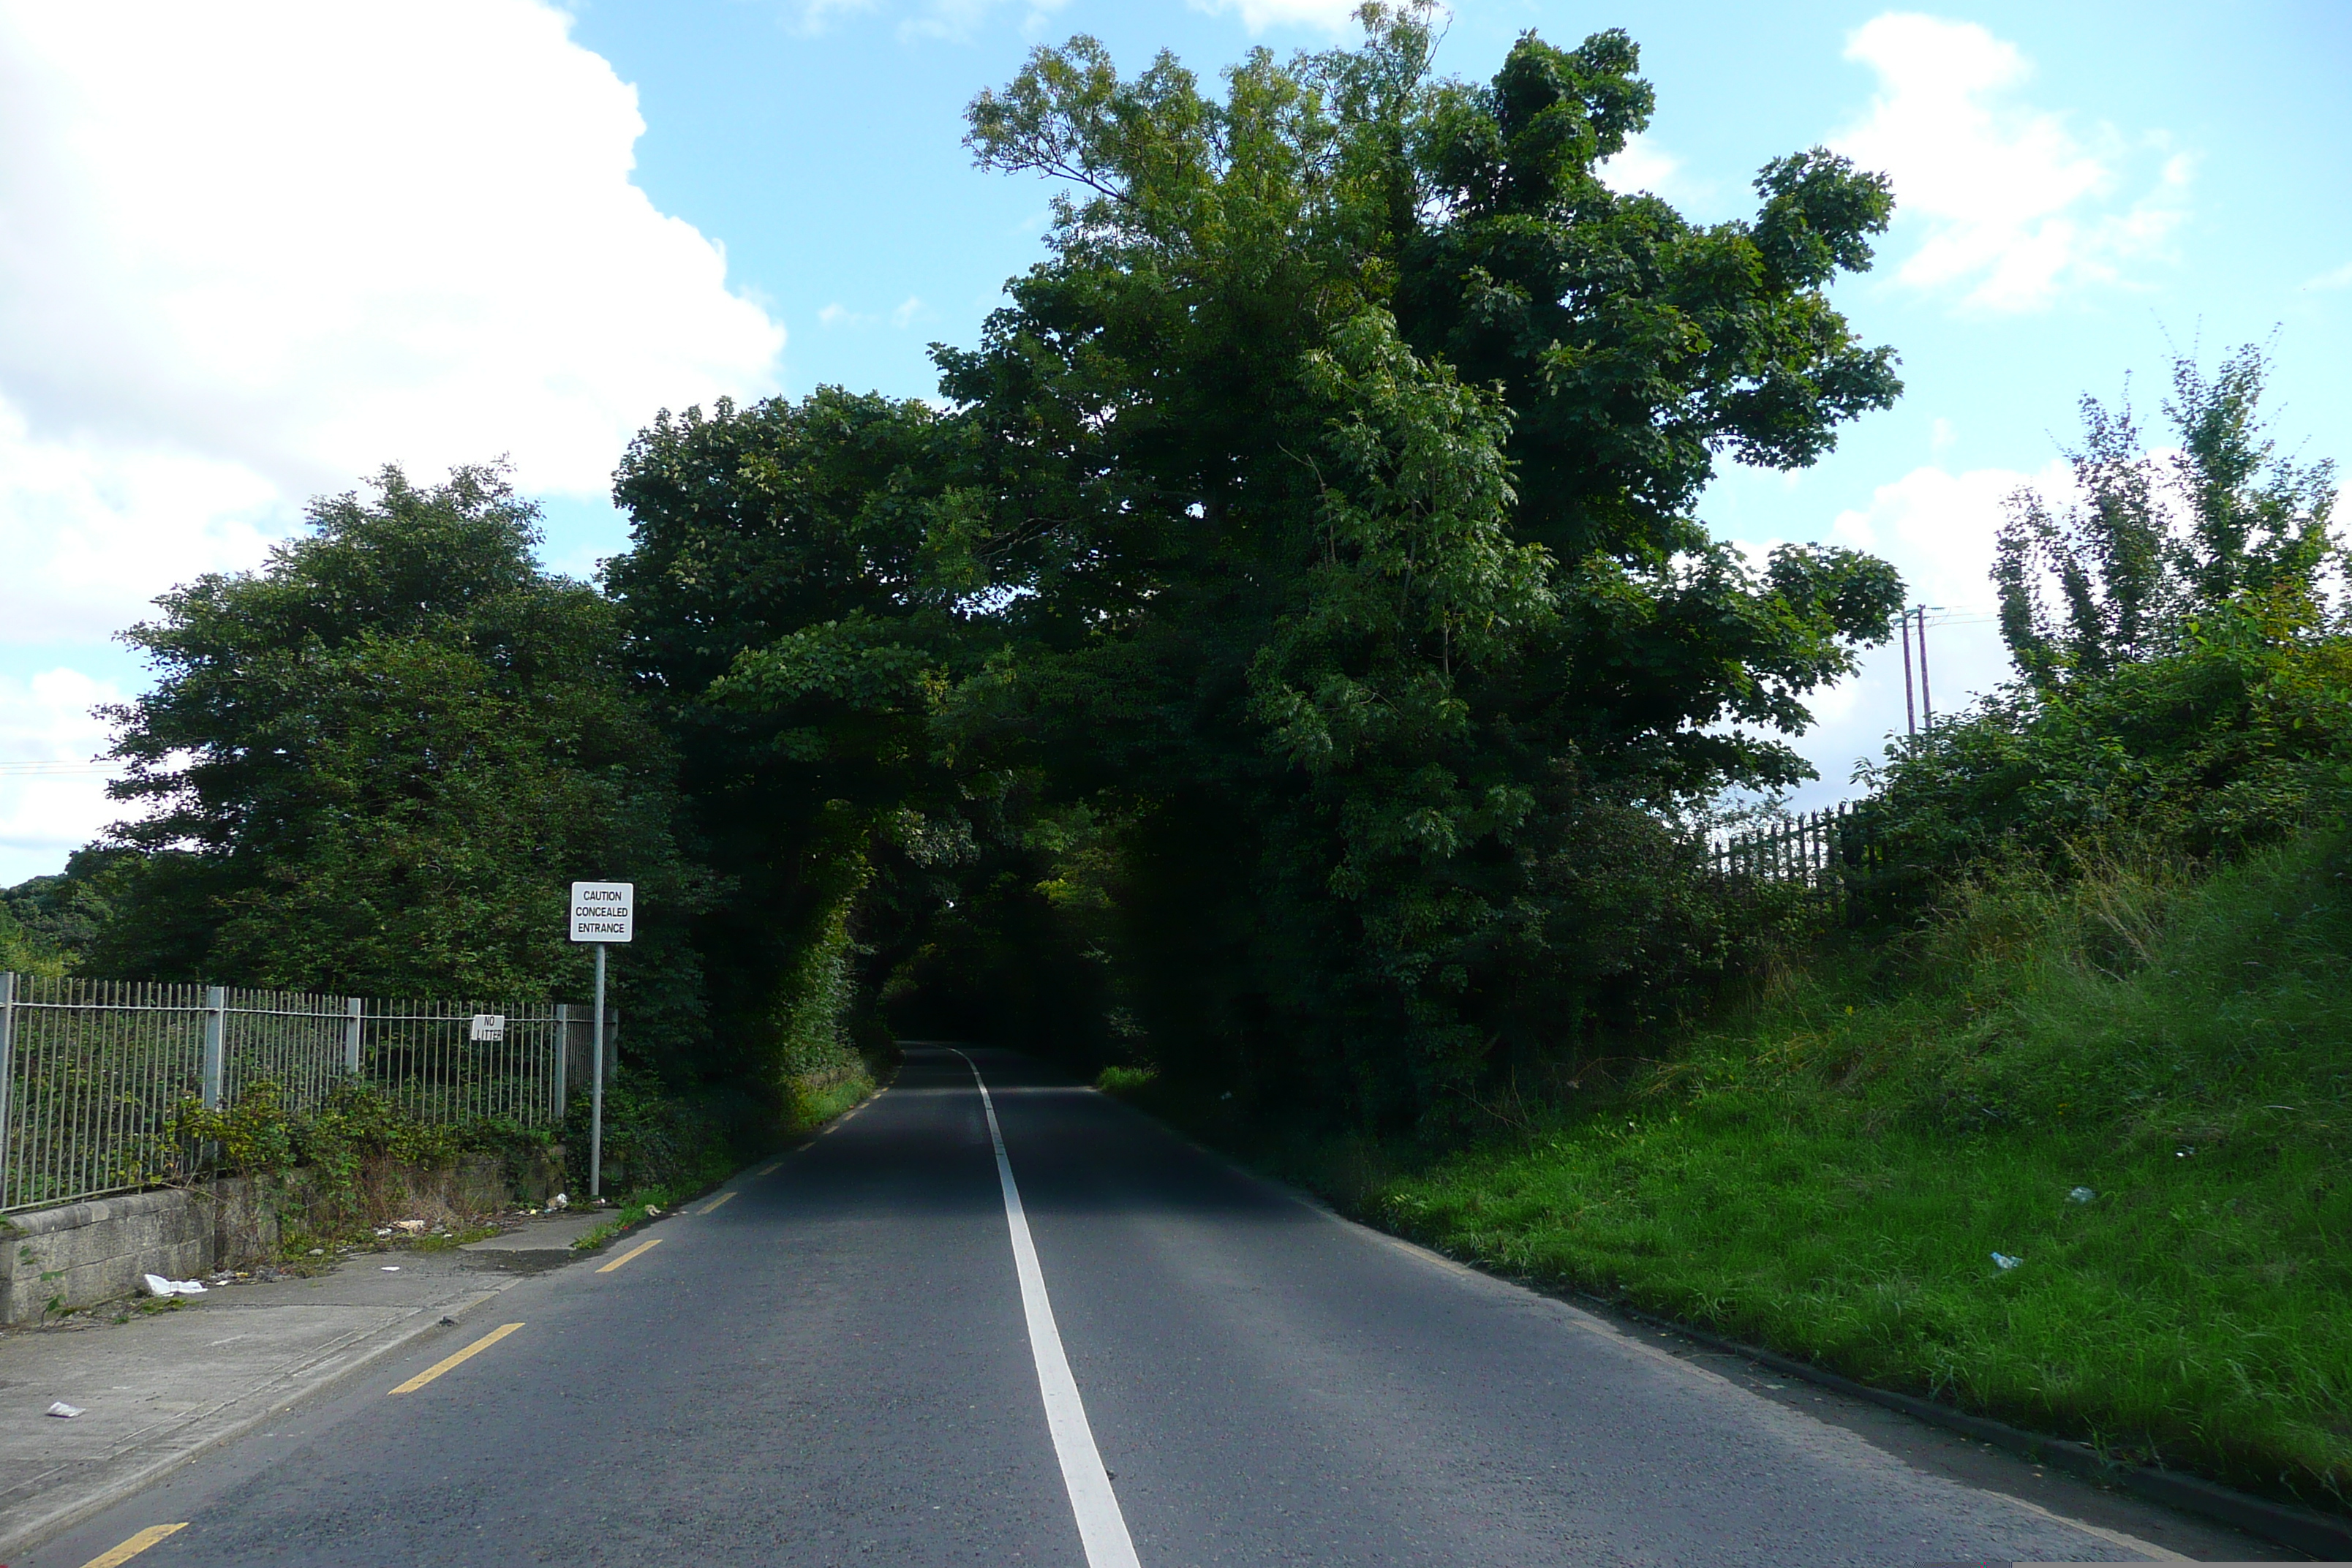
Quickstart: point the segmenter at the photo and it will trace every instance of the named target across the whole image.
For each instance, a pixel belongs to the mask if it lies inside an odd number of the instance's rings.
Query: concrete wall
[[[0,1325],[37,1321],[53,1310],[73,1310],[133,1294],[147,1272],[184,1279],[277,1257],[289,1229],[310,1229],[319,1218],[310,1184],[299,1171],[286,1178],[259,1177],[222,1180],[199,1188],[158,1190],[0,1216]],[[373,1172],[366,1188],[369,1225],[425,1211],[430,1218],[477,1216],[551,1195],[562,1170],[561,1150],[533,1163],[513,1193],[499,1155],[467,1155],[450,1167]]]

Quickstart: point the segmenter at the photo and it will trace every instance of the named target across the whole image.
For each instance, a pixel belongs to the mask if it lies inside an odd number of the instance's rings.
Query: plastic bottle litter
[[[394,1222],[393,1228],[409,1235],[418,1235],[423,1233],[426,1227],[424,1219],[405,1219]]]
[[[546,1205],[549,1212],[559,1212],[569,1206],[569,1201],[566,1194],[559,1193],[552,1197]]]
[[[2070,1190],[2067,1195],[2070,1202],[2079,1205],[2087,1205],[2094,1202],[2097,1194],[2093,1188],[2078,1185]]]
[[[391,1272],[395,1272],[400,1271],[399,1266],[381,1266],[381,1271]]]
[[[151,1273],[143,1276],[143,1286],[148,1295],[158,1298],[178,1295],[194,1295],[205,1293],[205,1285],[194,1280],[176,1281]]]
[[[62,1401],[53,1402],[45,1414],[50,1416],[68,1419],[79,1416],[85,1413],[81,1407],[75,1406]]]
[[[2000,1270],[2006,1271],[2017,1268],[2024,1261],[2022,1258],[1994,1251],[1990,1255],[1991,1259]]]

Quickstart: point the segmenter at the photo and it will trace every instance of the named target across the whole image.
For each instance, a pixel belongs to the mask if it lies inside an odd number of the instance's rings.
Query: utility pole
[[[1916,738],[1923,729],[1931,735],[1933,731],[1932,698],[1929,684],[1926,616],[1931,607],[1923,605],[1904,609],[1900,620],[1904,663],[1906,735]],[[1917,655],[1916,706],[1914,696],[1913,639],[1916,634]]]
[[[1926,634],[1927,606],[1921,606],[1918,611],[1918,642],[1921,700],[1924,726],[1930,736],[1933,732],[1933,709],[1928,670],[1927,648]]]
[[[1914,677],[1911,647],[1912,611],[1906,608],[1902,613],[1899,622],[1904,667],[1906,731],[1906,737],[1916,737],[1917,731],[1916,717],[1913,694]]]

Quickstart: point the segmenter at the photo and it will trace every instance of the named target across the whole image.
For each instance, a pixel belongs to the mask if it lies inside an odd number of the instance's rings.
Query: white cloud
[[[347,489],[388,460],[434,479],[452,464],[511,455],[520,486],[541,494],[599,495],[626,440],[658,408],[772,390],[785,334],[760,306],[729,289],[721,247],[653,205],[630,181],[641,121],[634,89],[569,37],[569,16],[543,0],[413,0],[332,5],[268,0],[205,5],[0,2],[0,643],[63,646],[103,640],[166,588],[202,571],[253,566],[313,494]],[[48,784],[11,797],[5,833],[20,843],[57,795]],[[58,842],[81,832],[82,815],[58,805]]]
[[[2114,201],[2135,151],[2113,128],[2100,127],[2085,145],[2061,114],[2028,106],[2014,96],[2032,68],[2019,49],[1977,25],[1906,13],[1885,13],[1854,31],[1845,55],[1877,70],[1880,86],[1866,117],[1832,140],[1836,149],[1893,177],[1900,216],[1923,223],[1927,235],[1896,274],[1904,282],[1926,289],[1960,290],[1966,305],[2011,312],[2048,306],[2070,282],[2118,280],[2124,263],[2158,254],[2181,218],[2194,164],[2183,154],[2165,157],[2151,184],[2119,211]],[[2142,143],[2161,150],[2160,135]]]
[[[74,455],[101,491],[143,466],[180,461],[249,478],[218,484],[247,512],[261,490],[290,504],[396,459],[425,472],[509,451],[526,489],[598,493],[627,437],[657,408],[772,386],[782,329],[726,286],[724,253],[688,225],[663,215],[628,181],[641,121],[633,92],[601,58],[569,41],[564,15],[530,0],[430,0],[377,7],[251,4],[229,7],[0,5],[0,388],[35,446]],[[166,534],[212,523],[205,500],[189,497]],[[0,513],[6,544],[19,544],[29,519]]]
[[[1868,506],[1840,511],[1830,527],[1826,542],[1868,552],[1892,563],[1905,578],[1907,604],[1935,606],[1928,627],[1928,687],[1938,719],[1958,712],[1973,698],[2010,679],[2012,671],[1995,621],[1996,595],[1989,578],[2007,497],[2028,484],[2054,496],[2068,493],[2073,480],[2063,460],[2054,459],[2036,472],[1991,468],[1954,472],[1930,463],[1874,489]],[[1807,809],[1848,797],[1855,763],[1878,758],[1888,734],[1901,734],[1906,725],[1904,664],[1900,644],[1864,652],[1857,673],[1809,700],[1817,724],[1793,745],[1819,770],[1820,779],[1791,793],[1791,805]]]
[[[104,725],[89,714],[95,705],[121,700],[120,690],[70,668],[57,668],[22,679],[0,676],[0,887],[59,869],[67,855],[125,812],[104,794],[109,770],[87,763],[109,744]]]
[[[903,330],[909,325],[923,309],[923,302],[919,297],[911,296],[892,310],[890,317],[893,326]]]
[[[906,8],[894,27],[900,41],[925,39],[961,42],[970,40],[991,17],[1005,8],[1005,0],[926,0]],[[883,10],[880,0],[800,0],[796,30],[813,36],[827,32],[841,19]],[[1032,0],[1018,26],[1024,35],[1035,36],[1067,0]]]
[[[2305,290],[2328,290],[2352,287],[2352,262],[2313,278],[2301,286]]]
[[[1239,14],[1247,31],[1254,35],[1276,27],[1310,26],[1339,33],[1348,29],[1361,0],[1189,0],[1192,8],[1213,15]]]
[[[155,594],[205,572],[241,568],[257,561],[284,521],[281,491],[251,467],[180,448],[114,445],[87,435],[43,440],[30,433],[21,409],[0,396],[0,553],[9,567],[0,577],[0,646],[94,641],[145,615]]]
[[[1954,474],[1935,464],[1916,468],[1893,482],[1875,488],[1868,508],[1841,511],[1832,524],[1831,542],[1869,552],[1892,562],[1903,574],[1913,602],[1967,611],[1989,611],[1994,600],[1990,577],[2005,500],[2021,486],[2032,485],[2057,494],[2071,487],[2071,477],[2063,461],[2054,459],[2036,475],[2006,468],[1974,469]]]
[[[1599,164],[1595,172],[1605,185],[1620,195],[1644,192],[1662,195],[1676,184],[1684,164],[1681,159],[1657,146],[1644,133],[1631,137],[1621,153]]]

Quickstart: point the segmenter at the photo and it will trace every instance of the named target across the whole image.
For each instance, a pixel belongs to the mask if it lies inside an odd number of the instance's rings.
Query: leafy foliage
[[[1883,773],[1874,811],[1895,862],[1939,873],[2008,856],[2051,867],[2095,863],[2120,851],[2224,859],[2343,808],[2352,779],[2352,641],[2326,596],[2342,555],[2331,527],[2333,468],[2324,461],[2299,468],[2276,456],[2259,415],[2265,361],[2250,346],[2209,377],[2189,360],[2176,362],[2168,412],[2181,443],[2177,457],[2144,453],[2130,417],[2084,399],[2085,445],[2073,458],[2082,500],[2066,510],[2031,492],[2015,499],[1995,574],[2020,681],[1899,754]]]
[[[337,1085],[324,1102],[304,1115],[288,1112],[279,1085],[265,1079],[246,1084],[232,1105],[210,1110],[192,1097],[174,1109],[165,1132],[194,1163],[200,1150],[204,1168],[236,1174],[282,1177],[302,1172],[305,1217],[325,1234],[341,1234],[367,1220],[365,1194],[371,1177],[384,1174],[386,1167],[428,1170],[448,1167],[467,1152],[504,1155],[512,1179],[524,1161],[549,1149],[552,1139],[545,1128],[525,1128],[503,1118],[481,1118],[459,1123],[426,1122],[410,1116],[368,1084],[352,1079]]]
[[[2197,637],[2199,622],[2232,605],[2260,601],[2274,627],[2289,636],[2308,633],[2324,616],[2323,577],[2341,562],[2329,525],[2336,492],[2334,466],[2325,460],[2300,467],[2277,453],[2259,411],[2268,365],[2260,347],[2247,344],[2209,376],[2191,357],[2175,358],[2172,397],[2163,405],[2179,445],[2174,455],[2147,453],[2128,407],[2113,411],[2084,397],[2084,445],[2068,456],[2081,500],[2063,509],[2031,489],[2012,496],[1993,575],[2000,595],[2003,635],[2022,674],[2039,689],[2108,675],[2128,663],[2161,657]]]
[[[1717,451],[1787,466],[1825,451],[1836,423],[1894,395],[1886,353],[1857,349],[1820,290],[1838,270],[1862,265],[1888,210],[1884,184],[1818,152],[1768,167],[1758,221],[1694,229],[1653,198],[1611,194],[1593,167],[1646,121],[1651,95],[1622,35],[1599,35],[1572,53],[1524,38],[1485,89],[1432,79],[1427,11],[1370,8],[1366,47],[1279,64],[1262,51],[1232,68],[1220,100],[1168,56],[1127,81],[1091,39],[1038,52],[1012,86],[974,100],[970,142],[983,165],[1065,177],[1049,259],[1015,282],[976,351],[940,353],[944,388],[994,466],[986,562],[1007,649],[949,700],[945,730],[980,758],[1037,771],[1049,801],[1089,802],[1117,841],[1115,984],[1168,1069],[1220,1076],[1380,1118],[1423,1113],[1538,1042],[1514,994],[1530,979],[1568,1013],[1621,1006],[1538,868],[1582,850],[1557,826],[1592,803],[1667,812],[1736,782],[1770,787],[1804,771],[1775,732],[1804,724],[1803,694],[1847,669],[1854,644],[1883,636],[1898,586],[1884,564],[1836,551],[1787,550],[1759,574],[1687,515]]]
[[[108,886],[112,910],[81,959],[85,970],[352,994],[534,997],[581,993],[587,955],[564,939],[563,889],[573,878],[635,879],[650,913],[618,981],[638,1048],[692,1043],[700,1029],[699,974],[683,930],[709,884],[679,848],[671,748],[627,677],[614,608],[590,587],[549,575],[533,562],[534,516],[493,470],[459,468],[444,486],[420,489],[388,467],[369,500],[352,493],[313,505],[310,535],[278,547],[260,573],[203,578],[161,599],[162,616],[126,634],[160,672],[152,691],[111,713],[128,777],[113,793],[150,810],[114,829],[118,844],[140,852]]]
[[[615,496],[634,518],[633,549],[607,565],[607,585],[623,611],[631,655],[677,745],[699,835],[730,887],[696,928],[733,1074],[763,1083],[845,1058],[857,1004],[917,940],[903,910],[943,898],[936,871],[960,864],[972,850],[955,771],[938,759],[929,725],[963,647],[961,521],[969,500],[954,485],[969,435],[924,406],[826,388],[796,405],[779,400],[660,419],[634,442],[616,478]]]
[[[1653,197],[1614,195],[1595,171],[1650,112],[1630,41],[1604,33],[1571,52],[1524,38],[1487,88],[1433,77],[1429,8],[1371,6],[1362,48],[1237,64],[1216,97],[1169,55],[1128,79],[1094,39],[1038,50],[1013,83],[971,103],[968,142],[982,166],[1059,179],[1048,258],[1014,282],[974,349],[936,349],[947,410],[837,392],[660,420],[633,447],[615,489],[635,521],[635,548],[609,568],[637,663],[680,741],[700,826],[738,889],[701,929],[731,1030],[773,1057],[808,1031],[809,963],[833,952],[906,1020],[953,1018],[1084,1053],[1148,1055],[1179,1076],[1257,1085],[1371,1118],[1416,1117],[1590,1017],[1659,1018],[1737,945],[1664,819],[1733,782],[1770,787],[1805,771],[1780,736],[1806,723],[1804,699],[1885,631],[1899,586],[1885,564],[1837,550],[1784,549],[1759,572],[1688,515],[1717,454],[1791,467],[1826,451],[1837,424],[1895,395],[1888,353],[1857,347],[1822,289],[1866,260],[1889,208],[1885,184],[1820,151],[1769,165],[1755,222],[1694,227]],[[1595,942],[1600,910],[1622,919],[1621,942]]]

